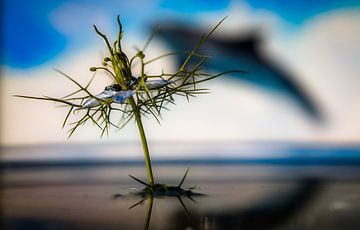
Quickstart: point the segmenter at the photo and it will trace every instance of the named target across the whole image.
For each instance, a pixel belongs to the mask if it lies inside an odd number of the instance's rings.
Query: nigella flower
[[[142,121],[142,117],[146,117],[146,115],[151,115],[160,123],[159,119],[162,110],[167,109],[167,104],[175,104],[174,96],[182,96],[189,100],[189,97],[194,97],[200,94],[207,93],[207,89],[198,87],[197,85],[204,82],[234,71],[229,71],[217,74],[210,74],[203,71],[202,66],[209,56],[198,53],[199,49],[202,45],[221,23],[225,18],[220,21],[207,35],[203,36],[191,51],[179,69],[174,73],[162,73],[158,75],[147,75],[145,69],[146,65],[173,54],[166,54],[146,61],[144,52],[146,48],[155,34],[150,36],[143,49],[139,50],[136,55],[129,59],[126,54],[122,51],[121,40],[123,33],[119,15],[117,19],[119,27],[118,39],[114,42],[112,47],[106,36],[99,31],[94,24],[94,28],[97,34],[102,37],[109,51],[109,56],[104,58],[101,67],[90,67],[90,71],[104,70],[111,76],[115,84],[107,86],[101,93],[94,95],[88,89],[92,81],[92,79],[84,86],[63,72],[57,71],[76,85],[79,89],[61,98],[57,98],[46,96],[40,97],[17,95],[18,97],[55,102],[68,106],[68,112],[63,122],[63,127],[68,123],[71,127],[68,134],[70,138],[79,126],[80,127],[89,121],[101,129],[101,136],[108,133],[109,129],[113,127],[120,129],[126,125],[130,120],[135,120],[139,131],[144,153],[148,178],[148,184],[132,176],[131,177],[146,186],[143,190],[148,194],[155,195],[163,194],[167,196],[174,196],[187,195],[191,194],[191,190],[188,191],[181,188],[187,174],[187,171],[178,186],[168,186],[155,182],[152,171],[150,156],[149,150]],[[141,67],[141,74],[137,77],[133,77],[131,71],[134,60],[140,61]],[[81,115],[80,118],[72,122],[68,122],[71,115]],[[114,123],[113,117],[119,117],[120,114],[120,119],[115,119],[120,123]],[[119,104],[127,104],[123,106],[119,106]],[[163,77],[169,78],[165,81]],[[92,110],[93,106],[98,108]],[[75,113],[79,109],[83,110]],[[194,64],[189,65],[190,61]]]
[[[121,86],[117,84],[115,84],[105,87],[104,91],[99,94],[95,95],[95,98],[91,98],[87,100],[82,104],[82,108],[90,108],[95,107],[101,104],[101,102],[106,100],[112,98],[116,93],[121,91]]]
[[[148,89],[155,89],[160,88],[167,85],[174,83],[174,81],[170,81],[161,79],[159,80],[150,80],[146,81],[146,85]]]
[[[175,53],[165,54],[151,59],[145,58],[144,52],[155,35],[156,31],[150,36],[142,49],[136,49],[139,51],[135,55],[130,58],[122,51],[121,41],[124,32],[118,15],[117,20],[119,27],[119,32],[116,40],[112,43],[107,39],[106,35],[102,33],[94,26],[95,31],[104,41],[109,53],[104,58],[101,66],[93,66],[88,69],[92,72],[104,71],[112,78],[113,84],[105,87],[103,91],[97,94],[90,92],[89,87],[92,83],[92,77],[85,86],[81,84],[68,75],[58,70],[55,70],[76,85],[78,89],[60,98],[48,96],[39,97],[20,95],[15,95],[24,98],[56,102],[64,105],[68,107],[68,111],[63,122],[63,127],[68,124],[71,128],[69,130],[69,138],[80,127],[84,124],[90,121],[101,129],[101,136],[108,132],[111,127],[120,129],[126,125],[132,119],[136,120],[139,129],[143,130],[141,118],[146,116],[153,117],[160,123],[159,119],[162,111],[169,110],[168,105],[175,104],[175,96],[185,97],[187,100],[198,95],[208,93],[207,89],[202,87],[197,86],[204,82],[228,73],[240,71],[228,71],[217,74],[212,74],[204,72],[202,65],[210,56],[201,54],[199,49],[208,38],[212,34],[225,18],[220,21],[207,35],[203,36],[189,53],[187,57],[178,70],[173,73],[162,72],[154,75],[146,74],[146,67],[150,64]],[[138,62],[141,66],[139,76],[133,77],[132,70],[134,62]],[[142,140],[146,139],[142,130],[141,135]],[[81,116],[70,122],[71,117]],[[149,183],[153,183],[152,175],[148,175],[151,180]],[[143,152],[148,155],[146,147]],[[147,168],[150,173],[151,169]]]
[[[127,82],[128,88],[131,90],[122,90],[122,88],[119,84],[115,84],[111,85],[105,87],[104,91],[87,100],[82,104],[82,108],[92,108],[101,105],[102,102],[107,100],[112,99],[112,101],[116,103],[121,104],[125,103],[127,99],[133,96],[136,92],[136,88],[139,84],[139,82],[138,78],[133,77]],[[146,81],[146,87],[150,90],[152,90],[157,89],[170,84],[174,82],[161,79],[158,80],[150,80]],[[142,92],[144,91],[139,91]]]

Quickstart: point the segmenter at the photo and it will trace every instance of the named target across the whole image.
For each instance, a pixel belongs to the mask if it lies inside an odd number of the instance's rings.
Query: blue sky
[[[64,1],[57,0],[47,1],[36,0],[32,1],[20,0],[5,0],[3,10],[4,23],[3,44],[1,63],[11,67],[25,69],[42,65],[48,61],[56,58],[69,47],[73,50],[90,44],[95,41],[91,26],[94,22],[94,16],[99,15],[105,17],[104,21],[110,23],[116,15],[120,14],[124,25],[132,32],[131,28],[141,28],[148,33],[146,26],[158,20],[162,20],[161,16],[165,11],[167,19],[170,14],[190,21],[195,19],[194,13],[221,11],[228,8],[235,1],[223,0],[212,1],[204,0],[193,1],[189,0],[182,1],[166,0],[149,1],[143,0],[122,1],[74,0],[65,2],[70,7],[75,6],[72,10],[60,15],[69,26],[79,27],[67,35],[54,27],[50,19],[57,10],[64,6]],[[240,2],[245,2],[255,10],[264,10],[272,12],[295,28],[301,26],[302,23],[316,14],[342,8],[359,8],[360,0],[320,0],[316,1],[306,0],[293,1],[283,0],[249,0]]]

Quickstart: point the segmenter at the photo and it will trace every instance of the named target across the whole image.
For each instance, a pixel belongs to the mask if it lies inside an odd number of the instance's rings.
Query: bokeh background
[[[139,139],[136,128],[132,123],[121,131],[112,131],[108,137],[100,138],[100,131],[90,125],[83,126],[71,139],[67,140],[67,131],[60,128],[67,111],[51,103],[21,99],[11,96],[17,94],[39,96],[46,95],[60,97],[71,91],[72,85],[52,69],[59,69],[82,82],[87,82],[93,74],[89,70],[90,66],[99,65],[106,52],[103,42],[93,31],[92,24],[96,25],[111,38],[115,38],[117,32],[116,15],[120,15],[125,30],[124,41],[125,50],[130,55],[135,53],[134,47],[142,47],[154,27],[159,26],[160,32],[146,52],[148,58],[177,50],[189,50],[192,46],[192,38],[208,31],[226,15],[227,18],[206,46],[205,52],[214,56],[206,66],[208,71],[217,72],[230,69],[244,69],[248,74],[222,77],[206,84],[212,93],[188,102],[180,98],[170,111],[163,114],[163,122],[159,126],[155,120],[145,120],[145,127],[150,141],[194,142],[233,141],[237,142],[266,141],[313,143],[360,143],[360,1],[354,0],[299,1],[275,0],[264,1],[256,0],[185,1],[161,0],[103,1],[93,0],[45,1],[3,0],[1,12],[2,41],[1,56],[1,145],[6,146],[33,144],[68,143],[131,142]],[[169,57],[152,66],[147,72],[159,73],[163,69],[174,71],[179,61],[176,57]],[[92,89],[96,94],[112,82],[103,74],[99,73]]]
[[[137,52],[135,47],[142,47],[154,28],[158,26],[159,32],[145,53],[147,59],[169,52],[190,50],[201,35],[211,30],[222,18],[227,17],[220,27],[204,45],[201,52],[212,56],[205,65],[207,71],[214,73],[230,70],[245,70],[247,74],[234,74],[220,77],[204,84],[212,93],[192,99],[189,104],[184,98],[178,98],[177,105],[164,112],[161,126],[153,119],[144,119],[156,182],[177,185],[189,166],[191,171],[182,186],[206,195],[194,197],[195,203],[184,197],[184,203],[173,197],[155,198],[150,228],[159,229],[239,229],[360,229],[360,9],[360,0],[86,0],[0,0],[1,33],[0,124],[0,229],[140,229],[146,221],[146,210],[149,201],[130,210],[140,197],[132,195],[140,185],[127,175],[131,174],[146,181],[146,172],[143,155],[136,125],[131,123],[122,130],[111,130],[109,136],[100,138],[100,130],[90,124],[83,126],[68,140],[67,127],[60,129],[68,110],[54,103],[17,98],[12,95],[21,95],[62,97],[74,89],[73,84],[53,70],[57,68],[82,83],[87,83],[93,74],[88,67],[100,65],[107,52],[103,41],[93,30],[93,23],[112,40],[117,36],[116,16],[120,15],[124,29],[123,48],[130,57]],[[159,73],[163,70],[174,71],[182,60],[182,56],[171,56],[149,66],[146,73]],[[113,82],[103,73],[97,73],[90,92],[96,94]]]

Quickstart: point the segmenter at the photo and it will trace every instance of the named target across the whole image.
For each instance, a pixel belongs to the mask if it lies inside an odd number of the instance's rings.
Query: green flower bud
[[[112,60],[108,57],[105,57],[104,60],[106,62],[108,62]]]
[[[103,66],[107,66],[107,64],[104,60],[102,63]]]
[[[146,56],[145,55],[142,51],[139,51],[137,54],[138,57],[142,59]]]
[[[88,69],[92,72],[94,72],[98,69],[95,67],[90,67],[90,69]]]

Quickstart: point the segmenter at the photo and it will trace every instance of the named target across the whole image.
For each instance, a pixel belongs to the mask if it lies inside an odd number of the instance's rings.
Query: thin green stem
[[[150,155],[147,142],[145,133],[142,122],[139,109],[137,106],[135,101],[133,97],[129,98],[129,99],[134,115],[139,131],[140,137],[141,139],[144,152],[144,154],[146,166],[148,177],[149,184],[150,186],[154,185],[154,180],[151,163]]]
[[[151,216],[152,212],[153,204],[154,197],[151,195],[149,196],[148,197],[148,203],[146,215],[145,220],[144,230],[148,230],[150,225]]]

